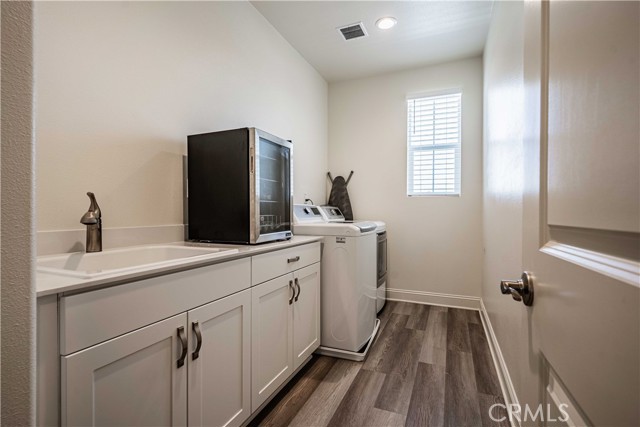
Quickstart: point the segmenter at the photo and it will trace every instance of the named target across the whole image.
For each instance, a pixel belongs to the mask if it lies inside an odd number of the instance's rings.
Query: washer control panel
[[[319,222],[328,223],[339,222],[341,223],[346,222],[344,217],[339,208],[330,206],[321,206],[302,204],[294,204],[294,219],[296,224],[307,223],[314,223]]]
[[[325,221],[318,207],[314,205],[300,204],[294,204],[294,220],[296,224],[305,223],[312,223],[325,222]]]
[[[330,206],[318,206],[319,209],[325,221],[330,222],[345,222],[345,218],[339,208]]]

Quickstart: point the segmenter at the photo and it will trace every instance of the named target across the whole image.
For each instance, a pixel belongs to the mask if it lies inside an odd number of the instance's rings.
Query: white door
[[[320,344],[320,264],[316,263],[301,269],[294,272],[294,285],[296,292],[294,299],[293,310],[293,365],[294,371],[298,367],[317,349]]]
[[[126,425],[147,426],[185,426],[187,422],[187,364],[185,359],[187,347],[186,325],[187,315],[181,314],[67,356],[62,357],[61,368],[62,386],[62,425],[77,426],[122,426]],[[179,367],[179,361],[185,362]]]
[[[248,289],[188,312],[189,338],[188,373],[189,377],[188,394],[189,426],[239,426],[247,419],[251,412],[250,396],[251,290]]]
[[[292,329],[293,297],[294,289],[293,274],[287,274],[259,285],[252,288],[252,343],[251,347],[252,359],[252,411],[256,410],[293,372]]]
[[[640,309],[639,257],[640,208],[639,55],[640,2],[525,2],[525,45],[524,56],[525,118],[524,153],[525,165],[523,259],[525,269],[533,273],[535,286],[533,306],[529,309],[529,362],[525,366],[540,377],[539,397],[542,403],[552,405],[551,413],[563,414],[557,410],[561,404],[569,416],[566,425],[640,426]]]

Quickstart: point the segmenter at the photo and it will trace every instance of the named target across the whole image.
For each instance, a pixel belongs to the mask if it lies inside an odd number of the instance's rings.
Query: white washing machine
[[[376,318],[377,264],[377,224],[370,221],[347,223],[338,208],[309,205],[294,205],[294,235],[305,235],[324,236],[322,247],[321,294],[321,346],[317,353],[355,360],[363,360],[377,330],[378,322]]]
[[[346,221],[339,208],[330,206],[321,206],[316,208],[318,208],[323,219],[328,223],[372,223],[376,224],[377,244],[376,255],[377,259],[376,266],[377,274],[376,309],[376,313],[380,313],[386,302],[387,274],[387,242],[386,223],[381,221],[368,221],[362,220]]]

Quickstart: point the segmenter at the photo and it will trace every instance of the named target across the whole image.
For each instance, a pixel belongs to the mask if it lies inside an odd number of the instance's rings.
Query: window
[[[440,195],[460,195],[461,179],[461,99],[462,93],[458,90],[429,95],[411,96],[407,98],[407,196]]]

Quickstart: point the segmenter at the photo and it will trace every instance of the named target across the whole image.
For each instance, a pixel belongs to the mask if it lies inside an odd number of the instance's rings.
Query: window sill
[[[419,198],[428,197],[426,198],[435,197],[461,197],[461,193],[453,194],[437,194],[433,193],[435,194],[410,194],[406,196],[409,198]]]

